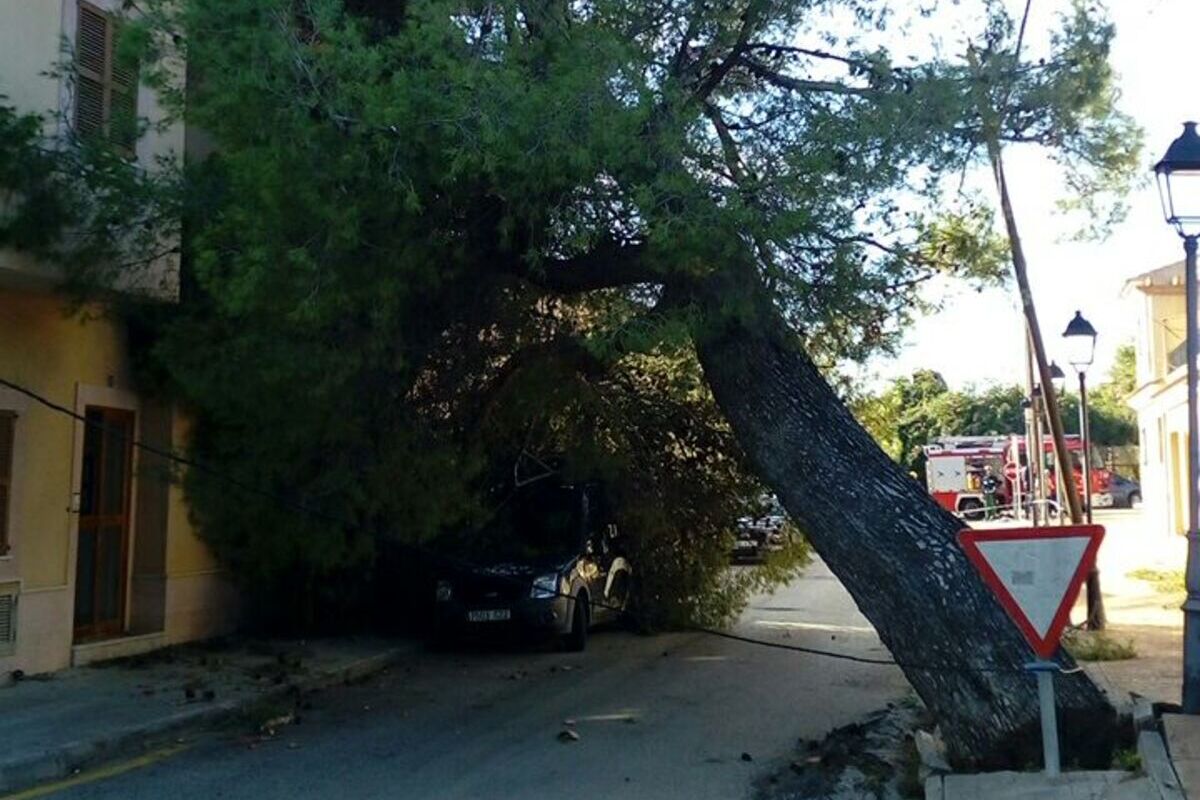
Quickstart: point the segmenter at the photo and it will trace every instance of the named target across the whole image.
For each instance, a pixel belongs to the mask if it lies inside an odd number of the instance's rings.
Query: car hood
[[[472,574],[493,577],[504,577],[511,578],[518,577],[531,579],[537,576],[551,572],[557,572],[565,570],[574,559],[565,557],[561,555],[549,555],[535,558],[518,560],[497,560],[486,563],[475,565],[469,570]]]
[[[481,556],[473,560],[463,559],[445,563],[440,571],[444,577],[469,580],[494,578],[512,580],[531,581],[538,576],[557,572],[562,573],[568,571],[579,556],[556,554],[517,558],[496,556],[490,557]]]

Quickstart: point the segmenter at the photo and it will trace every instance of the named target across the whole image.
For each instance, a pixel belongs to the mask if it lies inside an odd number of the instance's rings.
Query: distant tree
[[[1110,369],[1108,381],[1106,385],[1111,386],[1113,390],[1121,399],[1126,400],[1133,394],[1137,387],[1136,378],[1136,351],[1133,343],[1126,343],[1119,346],[1115,354],[1113,365]]]
[[[1016,384],[954,391],[949,388],[940,374],[931,370],[919,370],[908,376],[899,378],[881,392],[856,399],[852,404],[856,415],[884,450],[906,470],[924,480],[924,460],[922,447],[940,436],[969,436],[1025,434],[1025,389]],[[1090,392],[1089,412],[1093,442],[1100,446],[1119,446],[1137,443],[1136,419],[1126,401],[1133,384],[1133,349],[1127,346],[1120,348],[1109,379]],[[1066,433],[1079,434],[1079,399],[1077,393],[1066,392],[1060,400]]]
[[[1132,344],[1125,344],[1118,348],[1108,379],[1089,392],[1089,408],[1092,439],[1097,445],[1112,446],[1133,445],[1138,443],[1138,437],[1136,415],[1127,402],[1136,388],[1136,374],[1135,351]]]

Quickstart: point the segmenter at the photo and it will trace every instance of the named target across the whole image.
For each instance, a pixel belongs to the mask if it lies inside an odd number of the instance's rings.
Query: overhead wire
[[[198,470],[236,489],[270,501],[291,512],[328,523],[362,531],[364,527],[359,523],[332,515],[231,476],[224,471],[164,448],[144,442],[139,437],[126,435],[126,429],[87,417],[17,382],[0,377],[0,386],[24,396],[53,411],[122,439],[128,438],[131,446],[190,469]],[[685,623],[683,630],[745,644],[868,665],[887,666],[930,672],[1027,673],[1024,667],[1005,666],[944,664],[902,661],[891,658],[880,658],[753,637],[711,627]],[[486,566],[418,545],[406,544],[406,548],[446,567],[460,571],[486,572]],[[633,614],[627,607],[589,600],[590,606],[621,614]],[[488,574],[491,578],[527,588],[527,582],[514,576]],[[574,601],[575,596],[557,590],[554,596]],[[1077,672],[1079,667],[1068,669],[1058,665],[1062,674]]]

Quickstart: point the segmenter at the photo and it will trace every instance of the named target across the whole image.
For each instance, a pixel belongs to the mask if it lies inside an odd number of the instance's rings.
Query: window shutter
[[[136,63],[117,63],[115,57],[116,42],[119,30],[106,13],[81,0],[77,6],[75,126],[77,135],[82,139],[105,134],[117,145],[132,152],[137,139],[137,97],[139,69]]]
[[[77,7],[76,57],[75,129],[80,138],[88,138],[103,133],[106,118],[106,83],[108,78],[109,26],[107,17],[95,8],[81,2]]]
[[[110,123],[110,135],[115,143],[131,151],[135,148],[137,136],[137,96],[139,68],[137,63],[121,63],[116,59],[115,48],[120,29],[113,29],[113,51],[111,55]]]
[[[9,527],[10,505],[16,415],[10,412],[0,412],[0,555],[6,554],[9,549]]]
[[[104,112],[103,105],[103,85],[80,74],[77,79],[75,105],[75,126],[78,137],[86,139],[102,133]]]
[[[78,8],[76,46],[76,62],[80,70],[89,72],[94,79],[103,81],[109,49],[108,36],[108,19],[104,13],[84,3],[79,3]]]

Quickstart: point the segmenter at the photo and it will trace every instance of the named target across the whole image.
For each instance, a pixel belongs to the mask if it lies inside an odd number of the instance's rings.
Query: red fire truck
[[[999,481],[994,504],[1008,512],[1018,505],[1027,505],[1029,498],[1029,472],[1025,438],[1017,435],[1002,436],[962,436],[937,438],[923,448],[926,458],[926,478],[928,490],[939,504],[969,520],[984,519],[987,504],[983,489],[983,480],[988,466]],[[1108,488],[1111,475],[1107,470],[1092,468],[1093,505],[1099,507],[1112,503]],[[1057,493],[1052,440],[1048,435],[1043,441],[1042,469],[1047,477],[1048,492],[1051,499],[1057,499]],[[1072,472],[1078,489],[1082,492],[1082,442],[1078,435],[1067,435],[1066,444],[1074,462]]]

